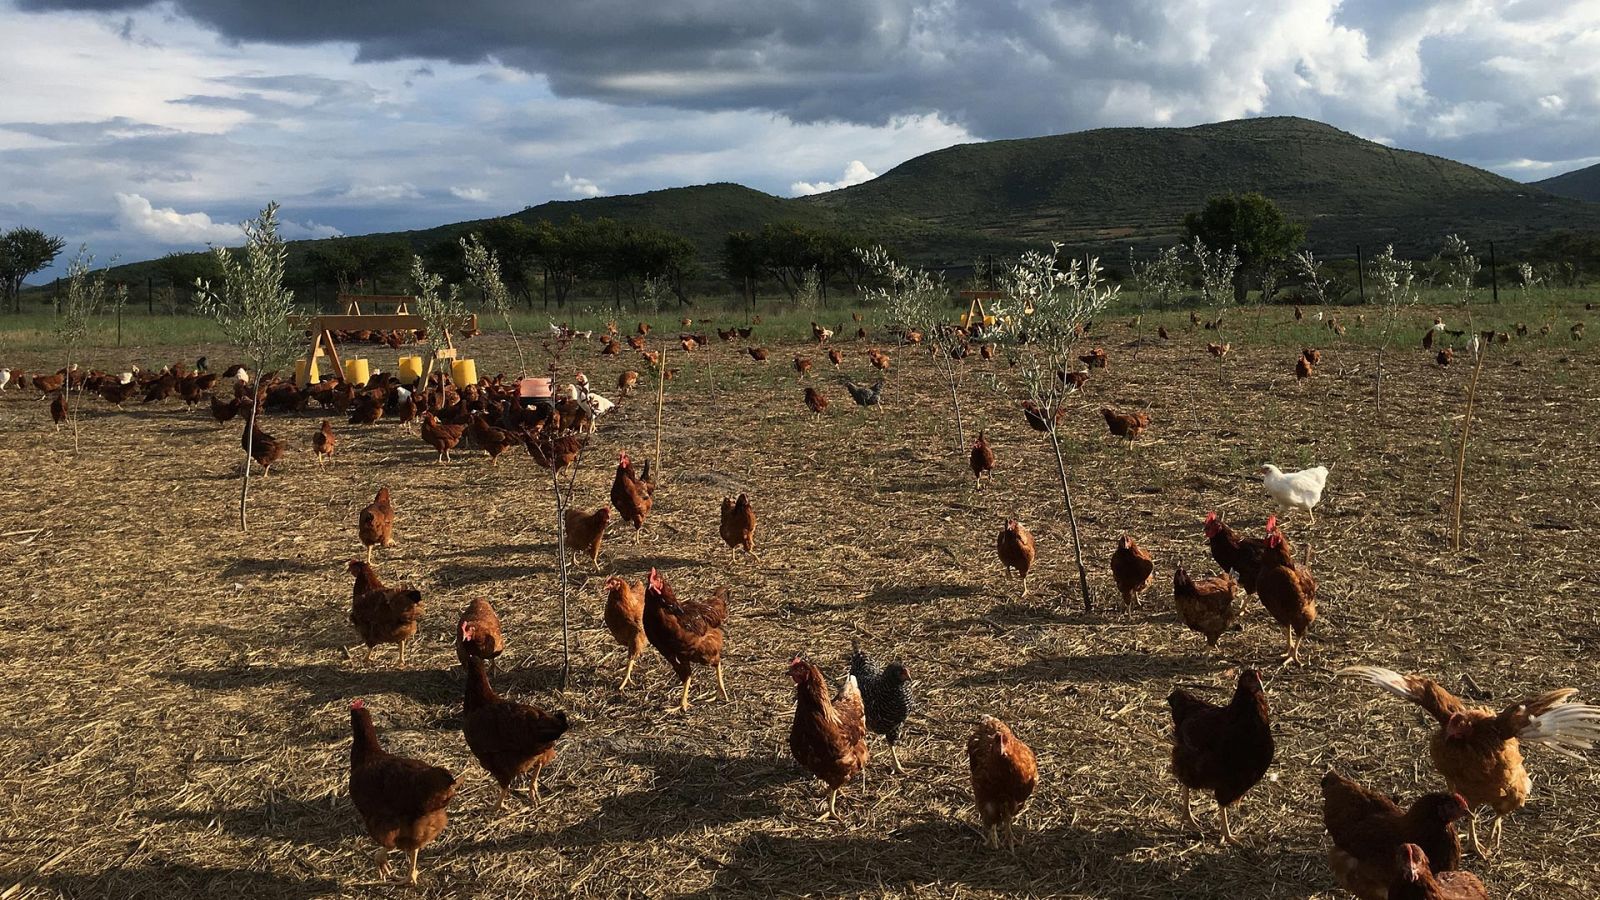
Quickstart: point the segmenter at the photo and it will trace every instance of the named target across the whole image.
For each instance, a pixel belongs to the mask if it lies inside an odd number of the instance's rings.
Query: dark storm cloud
[[[802,123],[837,121],[877,125],[905,115],[936,114],[983,138],[1027,136],[1112,124],[1185,124],[1257,114],[1306,114],[1367,135],[1489,163],[1514,157],[1570,158],[1594,132],[1582,99],[1600,95],[1592,66],[1561,82],[1543,74],[1561,68],[1562,34],[1537,27],[1572,18],[1574,34],[1594,14],[1575,12],[1568,0],[1532,0],[1504,7],[1449,0],[856,0],[765,3],[742,0],[548,0],[532,3],[504,0],[362,0],[330,4],[308,0],[170,0],[171,8],[231,40],[299,45],[347,41],[361,60],[488,61],[541,76],[556,95],[618,104],[702,111],[762,110]],[[119,16],[151,5],[137,0],[20,0],[23,10],[89,10]],[[1528,149],[1508,156],[1489,136],[1524,130]],[[1492,61],[1508,56],[1540,72],[1496,70]]]
[[[352,42],[361,60],[436,59],[468,64],[488,60],[544,76],[557,95],[700,110],[766,109],[805,123],[826,119],[878,124],[894,116],[937,111],[989,136],[1010,136],[1058,128],[1104,101],[1103,81],[1121,74],[1149,76],[1136,41],[1097,47],[1090,38],[1162,32],[1172,28],[1162,3],[1047,4],[1017,0],[988,4],[867,0],[770,4],[733,0],[639,3],[628,0],[558,0],[533,4],[480,0],[445,4],[429,1],[324,3],[301,0],[266,4],[241,0],[175,0],[177,10],[232,40],[293,44]],[[147,4],[117,0],[23,0],[21,8],[127,12]],[[1174,87],[1194,77],[1182,68],[1166,73]]]

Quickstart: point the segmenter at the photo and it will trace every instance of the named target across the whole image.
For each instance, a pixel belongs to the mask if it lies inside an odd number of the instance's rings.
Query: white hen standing
[[[1304,510],[1310,515],[1310,523],[1315,524],[1314,508],[1319,504],[1329,471],[1324,465],[1296,472],[1284,473],[1276,465],[1264,464],[1260,469],[1266,491],[1280,507]]]

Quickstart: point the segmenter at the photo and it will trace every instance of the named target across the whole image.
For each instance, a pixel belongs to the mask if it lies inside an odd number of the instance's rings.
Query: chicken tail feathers
[[[1406,677],[1392,670],[1375,666],[1351,666],[1339,670],[1336,674],[1353,676],[1365,679],[1398,697],[1415,702],[1420,700],[1419,695],[1413,690]]]
[[[1540,714],[1532,716],[1517,736],[1521,741],[1539,744],[1571,759],[1582,760],[1577,751],[1594,749],[1600,742],[1600,707],[1584,704],[1560,702]],[[1571,692],[1557,691],[1538,699],[1542,700],[1556,694],[1570,696]]]

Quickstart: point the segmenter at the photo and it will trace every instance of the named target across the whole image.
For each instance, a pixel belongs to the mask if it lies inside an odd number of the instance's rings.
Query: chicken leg
[[[543,767],[543,763],[536,766],[529,788],[529,798],[532,803],[537,804],[541,802],[539,791],[539,782]]]
[[[381,845],[377,847],[374,857],[379,879],[387,879],[390,871],[390,866],[388,858],[389,854],[389,850]]]
[[[633,671],[637,660],[637,656],[630,655],[627,662],[624,679],[619,687],[619,691],[624,690],[630,682]]]
[[[399,651],[399,668],[405,668],[405,642],[400,640],[397,644]]]
[[[1291,662],[1300,663],[1292,626],[1286,625],[1284,627],[1286,638],[1286,652],[1284,656],[1283,664],[1286,665]]]
[[[1240,842],[1233,834],[1230,826],[1227,807],[1219,804],[1219,815],[1222,832],[1221,841],[1239,846]]]
[[[692,673],[684,678],[682,695],[680,704],[669,711],[674,712],[687,712],[691,706],[690,697],[690,687],[692,679]]]
[[[1180,787],[1180,807],[1184,820],[1188,826],[1196,831],[1200,831],[1200,825],[1193,816],[1190,789],[1186,784]]]
[[[722,664],[719,660],[715,667],[715,671],[717,678],[720,697],[723,702],[731,702],[731,698],[726,689],[723,674]]]
[[[419,875],[418,861],[419,849],[413,849],[409,851],[410,863],[410,867],[409,880],[412,885],[418,884],[418,873]]]
[[[986,831],[985,837],[986,845],[991,849],[999,850],[1000,845],[998,834],[998,825],[989,825]]]
[[[836,809],[836,801],[841,788],[836,787],[830,789],[828,796],[828,804],[827,809],[816,821],[826,821],[832,818],[837,818]]]
[[[891,759],[895,772],[899,774],[904,774],[904,771],[898,758],[897,747],[895,744],[890,744]]]

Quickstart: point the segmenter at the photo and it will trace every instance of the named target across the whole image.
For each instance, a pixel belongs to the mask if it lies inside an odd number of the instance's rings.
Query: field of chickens
[[[641,531],[613,516],[597,559],[572,564],[570,687],[561,691],[562,619],[551,478],[519,445],[492,462],[463,444],[442,464],[411,422],[356,425],[318,409],[263,413],[261,427],[287,446],[267,477],[252,478],[249,531],[239,530],[240,420],[218,425],[204,403],[76,400],[77,428],[56,428],[37,390],[0,390],[1,652],[9,677],[0,701],[0,899],[393,896],[813,896],[1346,897],[1330,870],[1321,781],[1330,768],[1405,805],[1448,786],[1429,755],[1434,733],[1456,728],[1342,668],[1371,665],[1429,677],[1469,706],[1499,710],[1560,687],[1600,702],[1600,569],[1595,562],[1600,503],[1593,472],[1600,356],[1561,330],[1486,346],[1466,457],[1462,550],[1449,545],[1456,452],[1473,366],[1464,353],[1446,365],[1417,345],[1428,321],[1447,310],[1416,310],[1385,359],[1381,418],[1373,405],[1374,351],[1273,310],[1221,360],[1206,352],[1207,333],[1179,317],[1099,324],[1083,343],[1107,354],[1069,401],[1060,429],[1094,607],[1084,611],[1053,452],[1006,391],[1005,355],[959,362],[965,443],[958,442],[942,370],[867,318],[868,339],[763,335],[681,350],[676,316],[659,318],[646,346],[667,351],[658,454],[656,384],[638,351],[603,356],[598,339],[576,340],[560,355],[563,382],[579,370],[614,402],[576,464],[573,504],[587,511],[608,503],[621,453],[651,465],[654,504]],[[1460,862],[1497,896],[1578,900],[1600,893],[1600,752],[1565,755],[1526,741],[1532,795],[1507,817],[1497,852],[1487,808],[1476,812],[1488,858],[1467,847]],[[868,733],[870,759],[823,822],[828,790],[791,752],[798,654],[820,669],[832,697],[857,646],[880,663],[902,663],[915,702],[895,750]],[[1242,537],[1263,539],[1269,515],[1315,579],[1318,614],[1294,662],[1284,663],[1285,634],[1256,597],[1238,592],[1239,624],[1212,648],[1174,610],[1174,572],[1218,576],[1204,522],[1213,511]],[[1247,669],[1259,671],[1276,751],[1265,774],[1228,812],[1237,843],[1223,842],[1211,791],[1194,792],[1195,828],[1183,821],[1172,765],[1174,688],[1222,706]],[[498,695],[568,717],[534,802],[520,789],[507,800],[465,743],[458,615],[476,597],[496,608],[505,646],[488,676]],[[415,888],[402,851],[384,876],[351,795],[352,701],[361,700],[386,751],[441,767],[459,779],[443,832],[421,850]],[[653,568],[692,609],[725,588],[722,702],[713,670],[695,665],[687,712],[672,667],[649,645],[621,690],[627,656],[604,624],[608,576],[644,581]],[[381,486],[391,493],[394,541],[371,556],[381,581],[421,592],[420,625],[402,664],[393,644],[368,653],[351,627],[351,561],[367,559],[356,522]],[[1014,826],[1015,849],[991,849],[974,805],[967,741],[983,715],[1000,719],[1035,756],[1038,782]],[[93,347],[82,366],[116,372],[208,357],[214,371],[233,361],[224,346]],[[1315,517],[1275,505],[1257,474],[1262,464],[1331,470]],[[1151,587],[1126,611],[1107,562],[1126,533],[1154,560]],[[1032,532],[1037,554],[1025,597],[995,550],[1008,519]],[[754,555],[732,551],[719,534],[721,502],[744,493],[755,513]],[[515,368],[511,341],[486,333],[463,345],[483,375]],[[1109,434],[1100,408],[1148,411],[1149,426],[1132,446]],[[967,445],[981,428],[995,458],[992,477],[976,484]],[[878,406],[856,405],[839,379],[884,383]],[[12,348],[6,365],[55,372],[57,356]],[[337,451],[319,462],[310,439],[330,417]],[[359,354],[392,371],[399,353],[377,345]],[[1311,378],[1295,377],[1304,347],[1322,350]],[[646,372],[632,397],[614,390],[624,370]],[[802,401],[808,385],[832,402],[819,418]],[[726,314],[695,329],[745,324]]]

